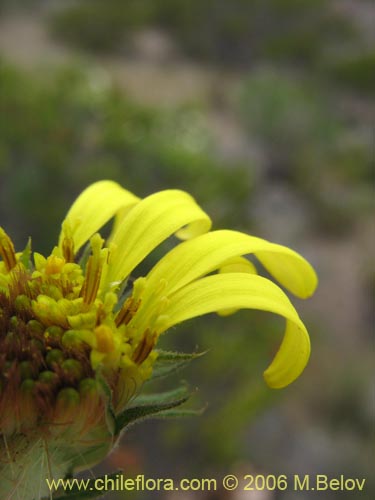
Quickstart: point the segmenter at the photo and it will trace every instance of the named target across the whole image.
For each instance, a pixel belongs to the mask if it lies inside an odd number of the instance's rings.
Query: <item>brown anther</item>
[[[143,363],[146,359],[156,344],[157,336],[156,332],[151,333],[151,332],[148,328],[144,334],[142,339],[136,348],[132,356],[132,361],[139,365]]]
[[[15,251],[13,243],[9,236],[5,232],[1,227],[0,229],[0,255],[4,262],[7,272],[11,271],[16,265],[17,263]]]
[[[135,302],[132,297],[128,297],[124,303],[121,309],[118,313],[115,319],[115,323],[117,327],[123,324],[127,325],[132,319],[139,308],[141,300]]]
[[[74,261],[75,254],[74,253],[74,242],[72,238],[68,236],[64,236],[62,243],[62,250],[63,256],[66,262],[71,263],[75,262]]]
[[[92,304],[96,297],[99,288],[102,271],[102,267],[101,263],[98,259],[91,255],[87,264],[86,270],[86,274],[84,282],[80,293],[80,297],[83,297],[84,303],[88,305]]]

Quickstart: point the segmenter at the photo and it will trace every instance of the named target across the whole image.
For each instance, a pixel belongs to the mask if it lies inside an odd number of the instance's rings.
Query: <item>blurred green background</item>
[[[340,498],[374,498],[375,488],[371,473],[374,460],[373,339],[373,298],[375,276],[370,258],[374,243],[374,173],[373,126],[375,78],[375,37],[371,22],[375,9],[371,2],[343,0],[76,0],[0,0],[0,222],[21,249],[32,234],[34,250],[46,252],[54,245],[63,216],[76,195],[92,181],[110,177],[141,196],[172,186],[188,190],[213,217],[215,228],[232,227],[294,247],[316,266],[321,286],[309,302],[294,301],[311,333],[312,359],[301,379],[283,391],[270,391],[260,377],[280,339],[281,322],[269,315],[245,311],[224,319],[211,316],[179,326],[162,339],[163,348],[209,351],[178,376],[199,389],[191,401],[194,407],[208,407],[202,417],[174,421],[153,421],[132,429],[100,471],[124,467],[128,475],[143,473],[150,477],[221,477],[228,473],[321,474],[367,478],[365,492],[340,492]],[[261,497],[195,493],[191,496],[153,492],[137,495],[143,499],[256,499]],[[315,499],[315,492],[264,492],[263,500]],[[170,246],[169,242],[141,267],[142,273]],[[336,493],[324,492],[320,498],[336,498]],[[115,499],[131,497],[113,493],[106,496]]]

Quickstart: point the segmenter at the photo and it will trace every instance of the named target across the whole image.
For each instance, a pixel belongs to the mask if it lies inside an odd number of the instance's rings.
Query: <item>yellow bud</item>
[[[113,351],[114,347],[114,342],[112,329],[105,325],[101,325],[96,327],[94,331],[97,343],[97,351],[104,353],[109,353]]]
[[[47,260],[44,256],[36,252],[34,252],[34,261],[35,267],[37,271],[40,271],[45,268]]]
[[[69,324],[72,329],[90,329],[94,327],[96,323],[97,319],[96,311],[92,311],[92,312],[85,313],[81,313],[76,315],[72,315],[68,316],[68,320]]]
[[[57,325],[65,327],[69,326],[68,325],[66,315],[59,304],[53,299],[48,296],[44,295],[38,295],[37,300],[32,301],[32,308],[39,321],[46,325]]]
[[[52,255],[47,258],[47,261],[45,269],[45,273],[49,275],[57,274],[61,273],[61,271],[65,263],[65,259]]]
[[[90,361],[92,366],[95,371],[97,368],[102,362],[106,355],[105,353],[102,353],[94,349],[93,349],[90,354]]]

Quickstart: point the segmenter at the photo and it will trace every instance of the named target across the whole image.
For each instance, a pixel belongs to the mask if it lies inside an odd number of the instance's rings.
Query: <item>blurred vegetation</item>
[[[170,332],[162,341],[165,345],[185,345],[190,350],[195,344],[202,350],[209,350],[202,358],[193,362],[187,378],[192,387],[196,386],[198,390],[192,401],[195,407],[205,408],[205,419],[194,419],[189,422],[189,433],[181,422],[171,423],[161,429],[161,440],[165,440],[177,456],[180,449],[184,451],[183,455],[188,455],[190,449],[199,449],[200,453],[195,458],[191,468],[191,474],[199,474],[209,466],[217,473],[224,471],[228,464],[241,460],[248,448],[244,431],[250,422],[261,416],[268,408],[279,401],[280,393],[269,390],[263,380],[262,374],[271,358],[283,331],[283,322],[276,317],[255,311],[249,312],[241,311],[230,317],[226,318],[211,315],[181,326],[178,332]]]
[[[57,10],[50,18],[52,32],[63,40],[77,47],[96,52],[115,52],[131,51],[131,36],[141,29],[157,27],[169,34],[185,55],[215,64],[234,66],[251,75],[244,79],[237,109],[251,141],[255,139],[266,157],[266,169],[270,177],[288,182],[312,207],[317,228],[330,233],[345,233],[360,215],[373,208],[371,184],[373,173],[371,153],[371,137],[365,138],[359,130],[365,126],[360,112],[346,112],[341,101],[346,97],[358,100],[364,107],[374,90],[375,61],[374,54],[367,47],[366,36],[344,8],[340,8],[331,0],[202,0],[110,0],[104,3],[99,0],[82,0]]]
[[[236,64],[253,64],[258,58],[270,58],[276,60],[293,60],[304,64],[313,63],[320,59],[327,45],[333,42],[338,43],[354,33],[350,23],[337,12],[331,0],[233,0],[229,2],[225,0],[112,0],[81,0],[55,14],[52,19],[51,25],[54,33],[66,41],[84,49],[99,51],[114,51],[122,50],[128,36],[141,27],[159,27],[169,32],[186,54],[214,62]]]
[[[351,55],[341,58],[333,64],[330,69],[332,75],[336,80],[338,84],[345,85],[352,90],[354,89],[358,92],[364,92],[367,94],[374,94],[375,90],[375,52],[365,51],[367,52],[362,52],[355,56]]]
[[[52,24],[53,31],[65,41],[84,49],[89,50],[103,52],[113,51],[119,48],[128,35],[136,29],[143,26],[152,13],[154,3],[147,0],[109,0],[105,2],[98,0],[88,1],[84,1],[62,10],[53,17]]]
[[[0,14],[4,13],[5,12],[11,11],[14,9],[23,8],[32,9],[40,3],[40,0],[0,0]]]
[[[238,225],[248,225],[249,221],[245,207],[251,192],[252,181],[249,171],[239,164],[220,161],[213,153],[213,145],[200,111],[191,107],[168,111],[159,111],[134,103],[115,88],[108,86],[98,74],[87,74],[74,68],[67,68],[46,79],[33,76],[3,64],[0,68],[0,113],[7,120],[0,120],[0,174],[3,180],[0,189],[1,199],[0,204],[4,226],[11,225],[17,244],[23,244],[32,227],[34,240],[39,249],[45,251],[53,242],[58,230],[53,224],[63,217],[73,193],[77,193],[89,183],[104,177],[113,179],[142,196],[159,189],[182,188],[192,192],[208,210],[217,214],[218,224],[225,224],[225,220],[241,214]]]
[[[368,213],[374,206],[372,183],[374,173],[370,137],[364,138],[362,134],[358,134],[358,129],[362,124],[359,119],[349,119],[337,110],[337,100],[329,89],[319,86],[319,82],[310,80],[300,76],[266,69],[254,72],[243,82],[238,101],[238,111],[247,130],[249,137],[258,141],[266,155],[266,163],[269,178],[281,180],[288,183],[312,205],[316,224],[320,230],[325,230],[331,234],[347,231],[361,213]]]

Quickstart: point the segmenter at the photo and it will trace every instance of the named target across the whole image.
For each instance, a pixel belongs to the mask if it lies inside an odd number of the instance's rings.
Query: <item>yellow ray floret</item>
[[[139,198],[112,181],[100,181],[91,185],[80,194],[71,207],[67,214],[63,224],[63,229],[60,235],[59,242],[61,248],[65,236],[70,236],[73,240],[75,253],[80,249],[82,245],[88,241],[90,237],[120,211],[130,207],[139,202]]]
[[[182,239],[188,239],[209,231],[211,225],[211,221],[207,214],[202,210],[188,193],[178,190],[165,190],[147,197],[138,204],[126,215],[118,226],[111,239],[111,243],[114,249],[114,254],[110,262],[107,278],[107,282],[122,280],[129,275],[138,264],[153,250],[162,242],[174,233]]]
[[[310,343],[307,331],[294,308],[287,297],[277,285],[262,277],[255,275],[240,273],[230,273],[226,274],[205,277],[181,289],[170,297],[168,305],[163,312],[163,316],[159,318],[159,331],[163,331],[174,325],[194,317],[230,308],[239,308],[256,309],[271,312],[284,317],[288,321],[283,341],[277,354],[270,366],[264,373],[265,379],[269,386],[275,388],[281,388],[293,382],[301,373],[307,364],[310,353]]]
[[[167,297],[197,279],[220,268],[227,263],[229,259],[252,253],[263,260],[267,258],[267,265],[269,272],[276,276],[282,285],[297,296],[304,298],[312,294],[316,288],[317,282],[316,274],[312,267],[302,256],[286,247],[271,243],[265,240],[247,235],[236,231],[222,230],[214,231],[178,245],[162,258],[149,273],[145,281],[141,295],[142,303],[136,321],[142,321],[142,329],[153,314],[154,307],[158,307],[158,294],[154,292],[162,287],[162,294]],[[253,267],[248,267],[246,272],[254,271]]]
[[[107,243],[108,253],[102,275],[99,294],[114,289],[133,272],[140,262],[162,242],[173,234],[185,240],[164,256],[146,276],[136,281],[132,293],[116,317],[116,325],[126,325],[126,331],[137,339],[141,339],[146,331],[160,333],[171,326],[192,317],[214,311],[225,316],[241,308],[253,308],[273,312],[286,318],[287,325],[283,342],[273,362],[265,372],[265,378],[270,387],[283,387],[299,376],[308,361],[310,345],[306,329],[288,298],[280,288],[267,279],[257,276],[257,269],[244,256],[252,254],[281,285],[300,298],[306,298],[314,292],[317,285],[317,277],[313,268],[301,255],[286,247],[236,231],[224,230],[210,232],[211,220],[188,193],[178,190],[167,190],[156,193],[141,200],[111,181],[102,181],[92,185],[81,194],[70,209],[64,222],[60,242],[63,255],[69,255],[68,247],[69,237],[73,242],[73,255],[102,226],[111,218],[116,217],[112,233]],[[96,297],[94,293],[85,301],[89,303]],[[216,271],[221,274],[213,276],[205,276]],[[65,254],[63,245],[65,237]]]
[[[221,267],[222,263],[233,257],[250,254],[254,254],[277,280],[287,289],[300,298],[306,298],[314,292],[317,284],[317,276],[311,265],[300,255],[287,247],[269,242],[263,239],[251,236],[240,232],[227,230],[221,230],[208,233],[192,240],[181,244],[172,250],[156,264],[147,277],[149,291],[162,277],[167,281],[168,293],[172,292],[197,278],[215,270]]]

